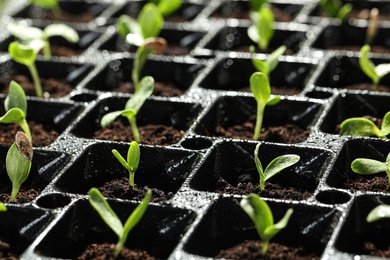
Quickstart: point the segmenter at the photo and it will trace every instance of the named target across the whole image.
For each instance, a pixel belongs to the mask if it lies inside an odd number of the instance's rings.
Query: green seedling
[[[376,126],[374,122],[366,118],[361,117],[357,117],[349,118],[343,121],[340,126],[340,134],[343,135],[370,137],[375,136],[379,138],[386,139],[390,132],[390,111],[385,114],[382,120],[381,129]]]
[[[127,239],[129,233],[138,223],[142,218],[148,206],[152,193],[153,192],[149,189],[141,203],[139,204],[131,214],[126,221],[124,225],[105,199],[99,190],[95,188],[91,188],[88,193],[89,195],[89,202],[108,226],[113,230],[118,237],[118,241],[115,247],[114,254],[114,259],[118,256],[124,245]]]
[[[166,17],[173,13],[180,8],[182,4],[182,0],[152,0],[152,1],[158,8],[161,14],[165,17]]]
[[[360,52],[359,63],[360,67],[365,74],[372,80],[373,84],[373,90],[378,91],[378,86],[381,79],[386,75],[390,73],[390,63],[382,64],[375,66],[373,62],[371,61],[369,57],[370,51],[370,46],[366,44],[361,48]]]
[[[260,136],[260,131],[261,131],[264,113],[265,107],[268,105],[275,105],[280,102],[280,97],[278,96],[271,97],[271,89],[269,83],[268,78],[266,74],[262,72],[256,72],[251,75],[250,80],[250,88],[252,92],[257,103],[257,107],[256,122],[253,139],[258,140]]]
[[[112,150],[113,155],[115,156],[117,160],[121,163],[124,168],[128,170],[129,174],[129,185],[134,188],[134,177],[135,173],[138,168],[140,159],[140,149],[138,144],[136,141],[132,141],[130,144],[127,155],[127,160],[123,158],[121,154],[115,149]]]
[[[31,133],[26,119],[27,111],[27,102],[25,94],[23,89],[16,81],[10,81],[9,92],[4,102],[4,106],[6,114],[0,117],[0,123],[5,124],[15,123],[19,125],[31,141],[32,139]]]
[[[353,7],[352,4],[348,3],[344,5],[342,4],[341,0],[320,0],[320,5],[321,9],[331,17],[344,21],[347,18]]]
[[[369,22],[367,27],[366,36],[366,41],[365,39],[366,44],[371,45],[375,38],[377,34],[378,28],[378,20],[379,10],[376,8],[374,8],[370,10],[370,15]]]
[[[254,151],[255,164],[258,172],[259,174],[260,185],[260,189],[262,192],[265,188],[266,181],[272,177],[279,173],[283,170],[295,164],[300,160],[300,156],[295,154],[287,154],[279,156],[272,160],[267,166],[265,170],[264,171],[258,154],[261,143],[258,143]]]
[[[390,205],[379,205],[370,211],[366,218],[366,221],[370,223],[373,222],[386,218],[390,218]]]
[[[50,43],[49,38],[55,36],[60,36],[62,37],[71,43],[76,43],[79,41],[79,37],[77,31],[71,27],[67,25],[63,24],[51,24],[45,27],[43,30],[37,27],[29,26],[18,23],[10,23],[7,27],[10,33],[17,38],[21,40],[23,44],[28,46],[31,44],[35,44],[36,41],[42,41],[43,49],[43,53],[45,57],[49,58],[52,56],[50,47]]]
[[[255,224],[256,230],[263,243],[262,248],[262,255],[265,256],[267,252],[269,243],[271,239],[283,229],[286,227],[292,214],[293,214],[293,209],[289,208],[282,219],[278,223],[274,224],[274,218],[271,210],[267,203],[256,194],[252,194],[254,193],[248,195],[240,201],[240,205],[242,209],[246,212],[253,222]]]
[[[15,199],[20,188],[22,183],[26,180],[29,175],[31,167],[33,154],[33,150],[31,142],[29,138],[22,132],[18,131],[15,136],[15,142],[11,146],[8,151],[6,157],[6,167],[7,173],[12,183],[12,191],[9,200],[11,202]]]
[[[269,42],[270,42],[274,34],[274,27],[273,29],[274,21],[274,16],[271,10],[268,5],[263,5],[259,10],[256,17],[253,18],[255,22],[254,24],[248,27],[247,33],[250,39],[256,43],[257,43],[260,50],[264,51],[268,49]]]
[[[51,11],[54,17],[57,19],[61,16],[61,10],[59,4],[59,0],[29,0],[30,4],[46,9]]]
[[[282,45],[268,56],[266,60],[262,60],[256,59],[252,57],[252,63],[255,68],[260,72],[262,72],[266,74],[269,79],[269,77],[270,73],[275,69],[279,62],[279,58],[286,50],[286,46]],[[250,48],[251,53],[254,54],[254,48]]]
[[[136,116],[138,112],[148,97],[153,93],[154,85],[154,79],[150,76],[146,76],[141,80],[139,84],[140,86],[138,91],[133,94],[133,95],[127,102],[124,110],[115,111],[107,114],[103,116],[100,123],[103,128],[107,126],[113,122],[117,117],[122,116],[126,117],[129,121],[135,141],[139,144],[141,142],[140,137],[136,123]]]
[[[7,211],[7,207],[2,203],[0,201],[0,212],[3,212]]]
[[[390,186],[390,164],[389,166],[390,160],[390,152],[387,156],[387,157],[385,162],[383,162],[376,160],[364,158],[358,158],[354,160],[351,164],[351,169],[356,173],[363,175],[370,175],[380,173],[385,171],[388,177],[389,184]]]
[[[249,0],[249,7],[251,12],[258,12],[262,6],[266,5],[270,2],[267,0]]]
[[[38,41],[33,40],[28,46],[19,43],[16,41],[12,42],[9,46],[9,53],[12,59],[19,63],[26,65],[29,70],[33,80],[35,88],[36,94],[39,98],[43,96],[41,82],[35,64],[36,57],[38,52],[44,47],[42,41],[38,40]]]

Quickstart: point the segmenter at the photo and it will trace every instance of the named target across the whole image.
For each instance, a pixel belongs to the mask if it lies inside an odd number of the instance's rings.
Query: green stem
[[[129,185],[132,187],[134,187],[134,178],[135,172],[129,170]]]
[[[61,14],[61,10],[58,4],[56,5],[52,8],[52,11],[54,18],[58,20],[60,18]]]
[[[51,50],[50,48],[50,44],[48,39],[46,39],[46,41],[44,45],[43,50],[44,57],[49,58],[53,57],[52,56]]]
[[[31,141],[32,141],[32,137],[29,126],[26,120],[27,119],[24,119],[18,122],[18,123],[24,132],[30,140]]]
[[[20,187],[21,186],[13,183],[12,186],[12,190],[9,200],[9,202],[12,202],[16,197],[19,191]]]
[[[121,240],[123,239],[119,239],[119,240],[115,247],[114,254],[114,258],[118,258],[117,257],[122,249],[124,245],[124,241]]]
[[[43,96],[41,83],[40,80],[38,73],[38,72],[34,63],[28,66],[27,66],[30,72],[34,83],[36,94],[38,97],[42,97]]]
[[[378,91],[379,82],[379,78],[378,80],[374,80],[373,83],[373,87],[374,91]]]
[[[263,116],[264,110],[264,106],[262,106],[258,105],[257,108],[256,124],[255,127],[253,140],[258,140],[260,136],[260,132],[262,127]]]
[[[262,250],[262,256],[265,256],[267,252],[269,243],[268,239],[267,241],[263,241]]]
[[[129,119],[129,120],[131,127],[134,138],[134,140],[138,143],[140,143],[141,142],[140,137],[137,126],[136,121],[136,117],[134,116]]]

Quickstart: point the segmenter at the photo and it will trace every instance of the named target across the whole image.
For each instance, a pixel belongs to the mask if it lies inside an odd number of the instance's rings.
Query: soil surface
[[[12,249],[9,243],[5,241],[1,240],[1,237],[0,239],[0,259],[10,260],[14,260],[18,259],[18,256],[12,252]]]
[[[373,88],[373,84],[369,83],[359,83],[357,84],[349,85],[341,87],[340,88],[352,90],[362,90],[375,91]],[[381,92],[390,92],[390,86],[383,85],[379,85],[378,87],[378,91]]]
[[[247,240],[231,248],[221,250],[217,256],[217,258],[234,259],[272,259],[299,260],[311,260],[320,259],[320,256],[313,253],[309,252],[302,247],[289,247],[281,244],[270,242],[267,252],[266,257],[262,257],[261,252],[262,242],[257,240]]]
[[[153,95],[157,96],[170,97],[180,96],[184,94],[185,90],[181,89],[172,82],[155,82],[154,88]],[[129,82],[119,82],[118,87],[113,89],[112,91],[114,92],[127,93],[134,93],[134,87],[133,83]]]
[[[114,260],[113,253],[115,248],[115,244],[110,244],[106,243],[104,244],[92,244],[88,246],[85,250],[77,259],[80,260],[94,259],[99,260]],[[145,251],[134,249],[129,249],[124,247],[116,259],[123,260],[127,259],[138,260],[154,260],[155,258],[151,256]]]
[[[57,45],[52,44],[51,47],[51,51],[53,56],[70,57],[78,56],[84,51],[82,50],[78,50],[71,48],[63,46]]]
[[[41,189],[37,183],[33,182],[34,183],[30,184],[23,183],[14,201],[9,203],[21,204],[26,203],[27,203],[31,201],[37,197],[41,192]],[[9,202],[10,195],[12,190],[12,184],[9,182],[7,187],[5,184],[0,184],[0,202],[7,203]]]
[[[302,92],[302,88],[287,86],[271,86],[271,94],[278,95],[289,95],[287,96],[297,95]],[[246,86],[248,87],[241,88],[237,91],[246,92],[251,92],[250,87],[251,86]]]
[[[365,242],[363,245],[364,254],[373,256],[382,257],[390,257],[390,245],[389,245],[382,247],[377,246],[375,243],[369,242]]]
[[[183,130],[179,130],[172,127],[160,124],[156,125],[152,124],[142,126],[138,126],[138,130],[141,138],[141,143],[145,144],[158,145],[170,145],[179,142],[185,133]],[[116,141],[120,141],[129,142],[134,140],[132,132],[130,126],[125,124],[120,121],[114,121],[113,123],[106,127],[95,132],[92,138],[95,139]]]
[[[356,174],[352,176],[343,176],[343,178],[345,178],[344,184],[346,188],[347,188],[353,192],[360,191],[364,191],[381,192],[390,193],[390,188],[389,183],[387,177],[383,176],[373,175],[362,175]]]
[[[349,51],[360,52],[360,51],[362,47],[361,45],[337,45],[332,47],[328,49],[331,50],[342,50]],[[388,48],[382,45],[374,45],[372,46],[371,47],[371,53],[379,53],[386,54],[390,53],[390,48]]]
[[[65,22],[82,23],[89,22],[95,18],[94,15],[88,12],[84,12],[80,13],[77,14],[64,11],[61,11],[61,15],[59,17],[55,17],[51,12],[48,12],[46,16],[41,18],[41,19],[56,20]]]

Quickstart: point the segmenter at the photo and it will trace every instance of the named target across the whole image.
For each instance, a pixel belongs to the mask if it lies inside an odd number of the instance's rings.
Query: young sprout
[[[340,134],[343,135],[359,136],[366,137],[376,136],[377,138],[387,139],[387,137],[390,133],[390,111],[385,114],[382,120],[381,129],[380,129],[370,120],[366,118],[361,117],[357,117],[349,118],[343,121],[340,126]]]
[[[100,123],[102,128],[106,127],[114,121],[117,117],[122,116],[126,117],[129,121],[135,141],[139,143],[141,142],[138,130],[136,123],[136,116],[138,112],[148,97],[153,93],[154,85],[154,79],[150,76],[146,76],[140,81],[139,85],[139,90],[133,94],[133,95],[127,102],[124,110],[115,111],[107,114],[103,116]]]
[[[130,144],[127,155],[127,160],[123,158],[121,154],[115,149],[112,150],[113,155],[115,156],[117,160],[121,163],[124,168],[128,170],[129,174],[129,184],[133,189],[134,185],[134,177],[135,173],[138,168],[140,159],[140,149],[138,144],[136,141],[132,141]]]
[[[251,13],[252,12],[258,12],[262,6],[267,4],[270,2],[267,0],[249,0],[249,5]]]
[[[4,106],[6,114],[0,117],[0,123],[6,124],[15,123],[19,125],[31,141],[32,139],[31,133],[26,119],[27,111],[27,102],[25,94],[23,89],[16,81],[10,81],[9,92],[4,102]]]
[[[257,103],[257,109],[256,122],[253,139],[258,140],[260,136],[260,132],[261,130],[265,107],[267,105],[275,105],[280,102],[280,97],[276,96],[271,98],[271,89],[269,83],[268,78],[266,74],[262,72],[256,72],[251,75],[250,80],[250,88],[252,92]]]
[[[59,4],[59,0],[29,0],[30,4],[41,7],[42,8],[47,9],[51,11],[54,17],[58,19],[61,15],[61,10]]]
[[[141,203],[139,204],[131,214],[126,221],[124,225],[105,199],[99,190],[95,188],[91,188],[88,193],[89,195],[89,202],[108,226],[113,230],[118,237],[118,241],[115,247],[114,254],[114,259],[118,256],[124,245],[127,239],[129,232],[136,226],[143,216],[148,206],[152,193],[153,192],[149,189]]]
[[[158,8],[161,14],[165,17],[169,16],[171,14],[180,8],[182,4],[182,0],[152,0],[152,1]]]
[[[286,46],[282,45],[268,56],[266,60],[262,60],[256,59],[252,57],[252,63],[255,68],[260,72],[262,72],[266,74],[269,79],[269,77],[270,73],[275,69],[279,62],[279,58],[286,50]],[[254,52],[254,48],[250,48],[252,54],[252,56]]]
[[[347,18],[353,7],[352,4],[348,3],[344,5],[342,4],[341,0],[320,0],[320,3],[321,9],[331,17],[344,21]]]
[[[248,195],[240,201],[240,205],[242,209],[246,212],[251,219],[255,225],[256,230],[263,243],[262,248],[262,255],[265,256],[267,252],[269,243],[272,238],[284,228],[286,227],[293,212],[293,208],[289,208],[282,219],[278,223],[274,224],[274,218],[271,210],[267,203],[256,194],[253,193]]]
[[[274,30],[273,26],[274,22],[274,16],[271,10],[268,5],[262,5],[257,14],[257,17],[255,17],[255,22],[253,25],[249,26],[247,32],[250,39],[258,44],[258,47],[263,51],[267,50],[269,44],[274,34]]]
[[[366,37],[366,41],[365,39],[366,44],[371,45],[376,36],[378,28],[378,19],[379,11],[377,8],[373,8],[372,10],[371,8],[369,22],[367,28]]]
[[[43,48],[43,42],[39,40],[38,41],[34,40],[28,45],[30,46],[23,45],[16,41],[12,42],[9,46],[9,53],[12,59],[19,63],[26,65],[29,70],[33,80],[35,88],[36,94],[39,98],[43,96],[42,92],[42,88],[39,76],[35,64],[36,57],[38,52]]]
[[[260,190],[262,191],[264,190],[266,181],[283,170],[295,164],[300,160],[300,156],[295,154],[287,154],[279,156],[272,160],[267,166],[265,170],[263,170],[263,167],[259,158],[258,154],[261,143],[258,143],[254,151],[255,164],[259,174],[260,184]]]
[[[42,41],[43,46],[43,53],[45,57],[49,58],[52,56],[50,46],[49,38],[55,36],[60,36],[72,43],[76,43],[79,41],[79,37],[77,31],[71,27],[67,25],[63,24],[51,24],[45,27],[43,30],[37,27],[30,26],[24,25],[20,23],[10,23],[7,27],[10,33],[14,36],[22,41],[22,43],[28,46],[38,40]]]
[[[8,151],[6,157],[6,167],[7,173],[12,183],[12,190],[9,201],[12,202],[16,197],[22,183],[26,180],[29,175],[31,167],[33,154],[33,150],[31,142],[29,138],[22,132],[18,131],[15,136],[15,142],[11,146]]]
[[[370,211],[366,218],[366,221],[370,223],[373,222],[377,221],[384,218],[390,218],[390,205],[379,205]]]
[[[387,157],[385,162],[383,162],[376,160],[364,158],[358,158],[354,160],[351,164],[351,169],[356,173],[364,175],[368,175],[375,174],[383,172],[387,172],[386,173],[388,177],[389,184],[390,186],[390,164],[389,166],[390,160],[390,152],[387,156]]]
[[[0,201],[0,212],[3,212],[7,211],[7,207],[2,203]]]
[[[361,48],[360,52],[359,63],[360,67],[367,76],[370,77],[373,83],[373,90],[378,91],[378,86],[381,79],[386,75],[390,73],[390,63],[382,64],[375,66],[373,62],[371,61],[369,57],[370,51],[370,46],[366,44]]]

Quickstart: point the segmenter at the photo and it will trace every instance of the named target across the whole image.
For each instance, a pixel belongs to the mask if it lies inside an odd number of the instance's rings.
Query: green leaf
[[[264,172],[265,176],[265,180],[267,180],[280,172],[285,169],[295,164],[300,160],[300,156],[293,154],[287,154],[278,157],[274,159],[269,163]]]
[[[142,34],[142,30],[140,26],[136,20],[131,17],[127,15],[121,15],[117,20],[117,29],[118,33],[121,37],[126,38],[127,35],[131,33],[139,36],[139,37],[143,39]]]
[[[49,38],[53,36],[60,36],[68,41],[68,42],[73,43],[77,43],[79,40],[79,36],[76,30],[73,28],[65,24],[51,24],[47,26],[46,26],[44,30],[44,32],[47,38]]]
[[[390,111],[386,113],[382,120],[380,135],[382,137],[384,137],[390,134]]]
[[[140,158],[140,149],[138,144],[136,141],[132,141],[130,144],[130,145],[127,156],[127,162],[129,166],[129,170],[133,172],[134,172],[138,169]]]
[[[266,50],[268,47],[269,43],[272,38],[274,34],[274,30],[273,26],[274,22],[274,16],[270,8],[264,8],[264,7],[260,9],[259,14],[259,18],[257,22],[257,28],[259,36],[259,41],[257,42],[261,50]]]
[[[116,149],[113,149],[112,152],[115,157],[122,165],[125,169],[130,170],[129,167],[128,163],[127,162],[122,156]]]
[[[338,0],[320,0],[320,4],[323,11],[324,11],[330,16],[335,18],[336,17],[339,10],[342,6],[341,2]]]
[[[5,98],[4,105],[5,110],[8,111],[12,108],[17,108],[21,109],[24,113],[25,116],[27,113],[27,102],[25,93],[22,87],[16,82],[12,80],[10,83],[9,90],[7,97]]]
[[[384,218],[390,218],[390,206],[388,205],[379,205],[370,211],[366,218],[366,221],[369,222],[374,222]]]
[[[264,4],[268,3],[268,0],[250,0],[249,2],[250,10],[255,11],[257,12]]]
[[[279,62],[279,58],[286,50],[287,49],[286,46],[283,45],[281,46],[270,54],[267,59],[266,62],[270,72],[274,70],[278,64]]]
[[[3,212],[7,211],[7,207],[2,203],[0,201],[0,212]]]
[[[385,172],[389,170],[387,163],[378,161],[376,160],[363,158],[359,158],[354,160],[351,164],[351,169],[356,173],[366,175],[377,174],[375,173]]]
[[[375,67],[375,71],[379,78],[381,78],[390,73],[390,63],[386,63],[388,64],[379,64],[379,65]]]
[[[124,229],[122,224],[119,218],[116,214],[112,209],[101,193],[97,188],[91,188],[88,193],[89,195],[89,202],[98,213],[105,223],[116,233],[119,238],[123,235]]]
[[[102,128],[103,128],[111,124],[117,117],[122,116],[129,118],[136,116],[136,111],[132,110],[123,110],[119,111],[115,111],[107,114],[103,116],[100,122]]]
[[[182,4],[182,0],[160,0],[157,6],[162,16],[168,16],[180,8]]]
[[[266,61],[256,59],[252,59],[252,63],[255,68],[260,72],[262,72],[266,74],[267,75],[269,75],[270,71],[268,66],[266,62]]]
[[[341,135],[362,136],[364,137],[377,136],[380,134],[380,131],[376,125],[371,121],[365,118],[361,118],[357,117],[355,118],[350,118],[343,121],[340,126],[340,133]]]
[[[253,24],[255,25],[250,25],[247,30],[248,37],[254,42],[257,43],[260,41],[260,36],[257,28],[257,24]]]
[[[274,97],[270,97],[267,101],[266,105],[268,106],[272,106],[277,104],[281,101],[281,97],[279,96],[272,96]]]
[[[154,37],[158,36],[162,28],[164,20],[163,17],[155,4],[151,3],[147,3],[142,9],[138,17],[138,22],[141,28],[143,38],[146,39],[150,37]]]
[[[375,82],[376,82],[379,80],[379,76],[377,74],[375,69],[375,65],[372,62],[369,57],[370,50],[370,46],[366,44],[366,45],[363,46],[360,51],[359,63],[360,67],[365,74]]]
[[[349,13],[351,12],[353,8],[352,4],[348,3],[341,7],[337,13],[336,18],[341,19],[339,20],[343,21],[347,18]]]
[[[250,87],[252,94],[253,92],[254,97],[258,103],[265,105],[267,102],[271,94],[271,90],[269,85],[268,78],[266,74],[261,72],[256,72],[251,75],[250,80]]]
[[[27,66],[31,66],[35,61],[37,53],[35,52],[33,48],[29,47],[30,46],[23,45],[16,41],[13,41],[9,46],[9,53],[12,59],[13,59],[17,62]]]
[[[0,118],[0,123],[7,124],[14,123],[18,123],[18,121],[25,119],[25,114],[21,109],[17,108],[12,108],[6,112],[6,114],[1,117]]]
[[[44,8],[51,9],[57,6],[58,4],[58,0],[29,0],[30,3],[34,5],[40,6]]]
[[[34,39],[43,39],[44,37],[44,32],[40,28],[29,26],[19,23],[9,23],[7,27],[8,31],[14,36],[19,39],[23,41],[28,41]]]
[[[257,170],[259,174],[260,186],[260,190],[264,190],[265,186],[265,175],[263,169],[263,167],[259,158],[259,150],[261,143],[258,143],[254,151],[254,155],[255,163]]]
[[[137,114],[141,108],[145,101],[152,95],[154,88],[154,81],[153,77],[149,76],[146,76],[139,82],[137,91],[133,94],[133,95],[127,102],[125,106],[125,107],[128,111],[128,109],[134,110]]]
[[[29,175],[31,167],[31,160],[28,160],[22,155],[17,146],[16,143],[13,143],[7,153],[6,158],[6,167],[7,173],[13,185],[18,186],[19,186],[26,180]]]
[[[272,238],[283,229],[286,227],[289,221],[291,216],[293,213],[293,209],[291,208],[289,208],[286,212],[284,216],[279,222],[274,225],[270,226],[265,229],[265,234],[268,240],[269,240]]]

